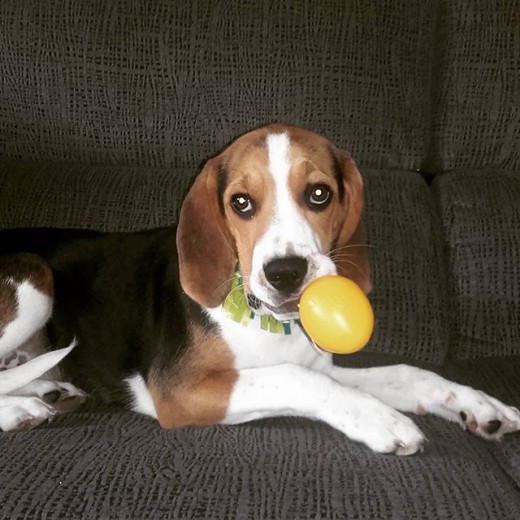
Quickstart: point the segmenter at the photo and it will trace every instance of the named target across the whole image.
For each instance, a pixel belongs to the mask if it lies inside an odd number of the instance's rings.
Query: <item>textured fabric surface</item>
[[[34,164],[8,160],[0,160],[0,207],[0,227],[64,227],[94,229],[105,231],[131,231],[170,225],[176,222],[180,202],[195,172],[182,170],[112,166],[99,166],[59,163]]]
[[[449,270],[449,285],[452,295],[452,324],[454,331],[453,355],[460,358],[520,354],[520,171],[514,172],[490,170],[479,171],[456,171],[436,179],[433,186],[439,205],[448,252]]]
[[[520,10],[517,2],[508,0],[441,0],[440,5],[434,79],[436,77],[433,106],[433,136],[429,162],[425,167],[432,171],[471,167],[520,168]]]
[[[405,172],[364,170],[366,207],[365,216],[368,248],[374,288],[371,296],[376,316],[375,333],[366,351],[406,356],[410,359],[436,364],[442,364],[449,342],[446,309],[445,275],[442,265],[442,244],[435,218],[435,210],[426,185],[420,176]],[[169,225],[175,222],[182,194],[191,180],[189,171],[155,170],[135,168],[57,164],[30,164],[11,161],[0,162],[0,179],[6,178],[4,191],[0,195],[0,227],[65,227],[95,229],[106,231],[129,231]]]
[[[448,302],[441,233],[435,208],[427,185],[421,177],[406,172],[363,170],[365,181],[365,222],[373,288],[370,298],[374,307],[375,321],[374,334],[365,351],[397,354],[429,363],[441,364],[449,346],[448,318],[447,314]]]
[[[452,360],[443,368],[443,376],[454,379],[461,383],[482,389],[502,401],[520,408],[520,356],[515,356],[498,358],[490,358],[483,360]],[[516,487],[518,496],[520,497],[520,435],[516,434],[516,442],[494,443],[487,444],[486,448],[490,451],[494,459],[502,469],[510,478]]]
[[[194,167],[237,135],[267,122],[280,121],[308,127],[324,134],[353,153],[360,163],[378,167],[418,168],[429,140],[429,99],[435,1],[380,0],[377,5],[363,0],[304,2],[209,0],[193,2],[113,0],[2,0],[0,10],[0,155],[37,160],[130,164],[161,167]]]
[[[4,520],[35,519],[178,519],[229,518],[252,519],[358,519],[368,520],[435,519],[480,520],[490,518],[516,520],[520,514],[519,481],[494,459],[500,452],[520,453],[520,437],[511,436],[498,445],[473,437],[455,425],[436,418],[414,418],[430,440],[423,453],[410,457],[376,455],[321,423],[300,419],[263,420],[244,425],[163,431],[153,420],[128,412],[90,409],[59,418],[49,425],[31,432],[0,435],[0,455],[2,462],[0,477],[0,518]],[[480,385],[488,365],[472,365],[471,381]],[[497,366],[492,384],[505,373],[514,375],[509,368]],[[461,377],[460,369],[454,369],[452,375]],[[516,385],[515,404],[520,404]]]

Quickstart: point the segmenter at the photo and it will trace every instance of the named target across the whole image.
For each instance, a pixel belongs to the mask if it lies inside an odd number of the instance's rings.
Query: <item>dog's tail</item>
[[[0,372],[0,395],[9,393],[36,379],[55,366],[67,355],[69,354],[76,345],[76,340],[74,340],[68,347],[43,354],[21,365]]]

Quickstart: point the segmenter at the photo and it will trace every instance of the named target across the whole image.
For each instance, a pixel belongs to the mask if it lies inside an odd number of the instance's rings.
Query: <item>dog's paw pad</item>
[[[62,393],[58,390],[53,390],[46,393],[42,396],[42,400],[46,403],[49,404],[53,404],[60,399]]]
[[[464,411],[461,411],[459,414],[463,422],[463,427],[468,431],[474,434],[477,430],[479,425],[473,413]]]
[[[482,392],[466,387],[449,403],[453,411],[458,410],[458,415],[461,419],[460,423],[463,428],[470,432],[487,439],[492,439],[499,440],[504,434],[520,430],[520,413],[514,407],[510,407],[502,403],[496,399]]]
[[[500,429],[502,425],[502,421],[500,420],[490,420],[483,428],[487,434],[491,435],[497,433]]]

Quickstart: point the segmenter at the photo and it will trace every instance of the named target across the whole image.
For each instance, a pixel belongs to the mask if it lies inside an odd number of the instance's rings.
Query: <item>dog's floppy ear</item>
[[[331,257],[334,261],[338,270],[338,274],[349,278],[359,285],[364,292],[368,294],[371,289],[369,263],[365,245],[365,236],[361,217],[363,206],[363,183],[362,178],[353,160],[348,153],[340,150],[335,150],[336,164],[339,170],[338,175],[342,180],[344,189],[344,195],[342,203],[345,207],[346,215],[337,239],[333,247]]]
[[[218,159],[214,158],[209,160],[199,174],[184,200],[181,208],[177,233],[177,244],[179,259],[180,282],[183,290],[195,301],[204,307],[215,307],[221,304],[229,290],[236,262],[236,257],[231,236],[227,228],[223,211],[219,206],[218,173]]]

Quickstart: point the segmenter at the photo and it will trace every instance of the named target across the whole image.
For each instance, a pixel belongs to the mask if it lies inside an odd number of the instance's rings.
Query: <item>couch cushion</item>
[[[481,171],[457,171],[437,178],[433,186],[439,205],[448,252],[449,270],[449,284],[452,294],[453,355],[459,358],[520,354],[520,172],[507,172],[488,169]]]
[[[450,342],[447,311],[448,302],[445,272],[443,262],[441,231],[435,207],[427,185],[421,177],[407,172],[372,170],[363,170],[365,181],[365,221],[373,287],[371,297],[376,319],[374,334],[364,353],[376,352],[400,355],[406,358],[436,364],[443,362]],[[337,362],[349,364],[350,356],[342,356]]]
[[[154,420],[129,412],[91,408],[81,412],[60,417],[52,423],[33,431],[0,435],[0,500],[3,517],[12,520],[35,518],[80,520],[86,518],[152,518],[157,520],[176,518],[263,518],[284,519],[347,518],[413,518],[473,520],[479,518],[516,519],[520,511],[520,500],[517,486],[499,466],[488,449],[491,445],[464,432],[456,425],[434,418],[413,418],[430,439],[424,452],[412,457],[376,455],[322,423],[299,419],[271,419],[235,426],[161,430]],[[509,437],[501,445],[507,449],[520,450],[519,437]]]
[[[431,154],[426,168],[434,171],[461,168],[480,168],[488,166],[499,168],[520,168],[520,75],[518,69],[520,30],[520,9],[516,2],[489,0],[448,0],[440,3],[440,17],[438,22],[437,55],[435,73],[433,136]]]
[[[0,160],[0,228],[29,227],[62,227],[96,229],[103,231],[132,231],[169,225],[176,222],[181,199],[193,176],[194,171],[152,168],[112,166],[101,166],[61,163],[28,163],[12,160]]]
[[[161,167],[195,167],[237,135],[267,122],[278,121],[305,126],[323,133],[340,146],[351,150],[360,162],[374,166],[416,168],[422,160],[429,138],[429,101],[432,49],[436,1],[381,0],[376,6],[363,0],[304,2],[216,2],[208,0],[194,2],[150,1],[85,2],[79,1],[2,0],[0,8],[0,155],[37,160],[130,164]]]

